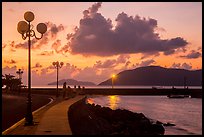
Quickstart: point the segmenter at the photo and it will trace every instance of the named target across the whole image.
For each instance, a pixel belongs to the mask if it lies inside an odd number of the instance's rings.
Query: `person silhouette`
[[[66,82],[64,82],[63,85],[63,98],[65,98],[66,94]]]

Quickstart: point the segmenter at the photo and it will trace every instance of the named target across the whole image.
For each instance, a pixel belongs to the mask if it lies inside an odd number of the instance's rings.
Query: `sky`
[[[31,81],[32,85],[46,85],[51,82],[56,81],[56,69],[51,63],[55,61],[64,62],[64,65],[59,70],[59,79],[73,79],[81,81],[88,81],[97,84],[110,78],[112,74],[117,74],[124,70],[134,69],[140,67],[152,65],[170,68],[178,68],[190,70],[202,69],[202,2],[107,2],[16,2],[2,2],[2,74],[11,74],[18,77],[16,73],[18,69],[23,69],[22,82],[27,85],[28,67],[28,38],[23,40],[21,34],[17,30],[17,25],[19,21],[24,21],[24,12],[29,11],[34,12],[35,18],[31,23],[37,37],[42,35],[36,31],[36,26],[40,23],[45,23],[47,27],[47,31],[39,41],[33,37],[31,39]]]

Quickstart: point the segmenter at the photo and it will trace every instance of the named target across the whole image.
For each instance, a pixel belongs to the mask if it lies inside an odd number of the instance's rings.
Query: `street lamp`
[[[28,36],[28,94],[27,99],[28,97],[27,104],[27,112],[25,117],[26,123],[25,121],[25,125],[33,125],[33,120],[32,111],[31,106],[32,108],[31,93],[31,60],[31,37],[35,37],[38,40],[42,38],[44,33],[47,31],[47,26],[43,23],[39,23],[37,26],[37,30],[41,35],[38,39],[38,36],[37,38],[34,30],[33,31],[33,26],[30,22],[34,20],[34,14],[32,12],[28,11],[24,14],[24,19],[27,21],[20,21],[17,26],[17,28],[18,32],[22,35],[22,39],[25,40]]]
[[[113,88],[114,79],[116,76],[114,73],[112,76],[112,90]]]
[[[56,62],[54,62],[52,63],[55,68],[57,68],[57,90],[56,97],[58,97],[59,96],[58,91],[58,69],[62,67],[64,63],[62,62],[59,63],[58,61]]]

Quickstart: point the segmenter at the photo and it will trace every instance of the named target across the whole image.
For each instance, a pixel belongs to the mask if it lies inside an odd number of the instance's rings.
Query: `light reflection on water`
[[[118,108],[118,104],[120,101],[120,97],[119,97],[116,95],[110,95],[112,96],[108,96],[109,104],[109,106],[107,106],[114,110],[117,108]]]
[[[166,131],[165,130],[165,134],[170,135],[182,135],[197,134],[201,135],[202,133],[202,99],[193,98],[175,99],[170,99],[165,96],[125,96],[119,95],[107,96],[103,96],[97,95],[99,96],[92,96],[88,97],[88,100],[91,100],[92,103],[98,104],[102,106],[109,107],[112,109],[116,109],[118,108],[123,109],[127,109],[131,111],[146,114],[144,115],[148,117],[166,123],[168,122],[176,124],[176,126],[170,127],[165,127]]]

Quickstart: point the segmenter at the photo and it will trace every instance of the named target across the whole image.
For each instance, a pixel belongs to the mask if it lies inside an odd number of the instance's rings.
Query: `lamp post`
[[[58,75],[59,71],[58,73],[59,70],[58,69],[62,67],[64,63],[62,62],[59,63],[57,60],[56,62],[51,63],[53,64],[53,65],[57,70],[57,90],[56,97],[58,97],[59,96],[58,91]]]
[[[112,90],[113,88],[114,78],[116,77],[114,73],[112,76]]]
[[[32,12],[28,11],[24,13],[24,19],[27,21],[22,21],[18,22],[17,28],[18,32],[22,35],[22,39],[25,40],[28,36],[28,88],[27,105],[27,112],[25,118],[25,125],[33,125],[33,120],[32,111],[31,106],[32,108],[31,91],[31,58],[31,37],[35,37],[38,40],[42,38],[44,33],[47,31],[47,26],[43,23],[39,23],[37,26],[37,30],[41,35],[38,39],[38,36],[37,38],[34,30],[33,31],[33,26],[30,22],[34,20],[34,14]]]

